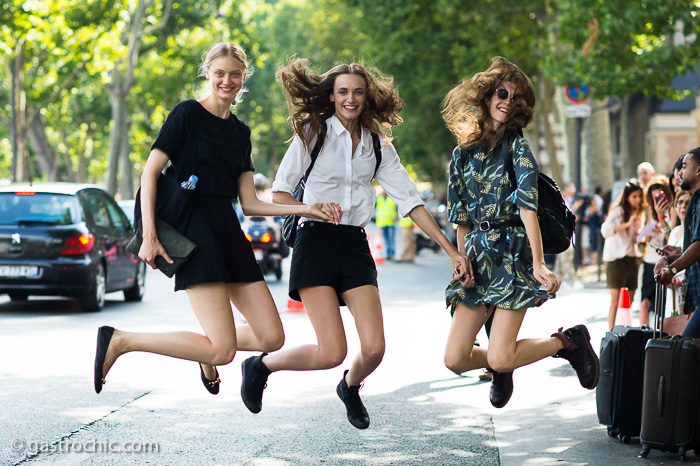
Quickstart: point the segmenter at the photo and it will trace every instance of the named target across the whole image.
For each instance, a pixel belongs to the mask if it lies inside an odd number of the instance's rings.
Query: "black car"
[[[24,301],[30,295],[57,295],[77,298],[85,311],[99,311],[103,307],[106,293],[122,290],[126,301],[141,301],[145,288],[145,263],[125,250],[134,233],[130,223],[122,210],[108,193],[94,185],[65,183],[35,183],[0,186],[0,293],[8,293],[12,301]]]

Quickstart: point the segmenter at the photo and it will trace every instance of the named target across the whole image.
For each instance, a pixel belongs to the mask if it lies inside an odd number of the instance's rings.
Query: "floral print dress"
[[[492,305],[506,309],[522,309],[540,305],[552,296],[540,289],[540,284],[533,275],[533,259],[530,245],[524,226],[509,226],[482,231],[477,228],[481,222],[489,222],[494,225],[518,219],[520,206],[536,212],[538,200],[537,181],[539,173],[539,166],[532,153],[526,140],[513,132],[505,134],[489,153],[485,154],[483,148],[475,145],[462,149],[458,146],[453,153],[450,169],[450,182],[448,190],[448,220],[453,223],[470,226],[473,230],[465,235],[464,246],[474,272],[475,284],[467,288],[458,281],[452,279],[446,290],[447,305],[453,308],[460,302],[471,307],[481,304],[487,309]],[[517,190],[513,185],[505,162],[507,157],[512,157],[514,173],[517,179]]]

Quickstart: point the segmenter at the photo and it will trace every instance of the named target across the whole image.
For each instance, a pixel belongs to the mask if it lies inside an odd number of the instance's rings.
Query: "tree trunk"
[[[597,186],[607,187],[612,186],[613,180],[613,172],[612,155],[610,133],[610,122],[609,113],[604,101],[592,101],[593,112],[584,125],[583,137],[585,152],[584,158],[585,164],[586,182],[582,182],[592,190]]]
[[[107,189],[110,194],[115,195],[118,187],[118,180],[119,160],[122,153],[122,146],[125,140],[128,136],[126,129],[126,115],[127,107],[126,96],[122,88],[120,72],[116,68],[111,72],[113,80],[112,85],[109,90],[110,101],[111,105],[112,126],[110,136],[109,163],[107,169]]]
[[[133,166],[130,159],[131,147],[129,140],[130,119],[125,122],[125,138],[121,146],[121,153],[119,158],[120,168],[119,191],[122,199],[131,199],[134,197],[133,172]]]
[[[13,163],[14,181],[22,182],[30,180],[29,159],[29,154],[27,144],[27,119],[26,96],[24,89],[24,75],[23,68],[25,61],[26,43],[24,39],[17,42],[15,50],[15,55],[11,62],[12,86],[13,91],[11,104],[12,110],[12,118],[14,129],[14,137],[13,146],[14,150],[13,159]]]
[[[55,153],[50,145],[46,136],[44,120],[41,116],[37,116],[32,122],[28,129],[28,133],[29,141],[37,157],[37,162],[41,173],[46,176],[46,179],[50,181],[56,181],[56,175],[58,167],[57,158]]]

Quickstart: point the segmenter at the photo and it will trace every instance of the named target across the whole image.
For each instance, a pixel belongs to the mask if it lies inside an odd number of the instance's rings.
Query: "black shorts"
[[[299,226],[294,244],[290,274],[289,297],[297,301],[301,301],[298,290],[305,287],[318,286],[328,286],[335,289],[341,306],[345,305],[340,293],[365,285],[378,287],[376,267],[370,251],[366,232],[362,227],[307,221]]]
[[[656,293],[656,284],[654,273],[655,264],[648,263],[644,262],[643,265],[642,288],[641,293],[641,299],[648,299],[652,302],[650,310],[654,310],[655,301]]]
[[[607,288],[612,289],[620,289],[624,286],[630,290],[636,290],[638,283],[638,274],[640,262],[640,258],[629,256],[615,260],[606,263]]]

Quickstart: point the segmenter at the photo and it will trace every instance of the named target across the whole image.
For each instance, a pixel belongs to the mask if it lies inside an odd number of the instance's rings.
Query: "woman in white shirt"
[[[614,325],[621,288],[625,287],[629,289],[630,298],[632,302],[637,286],[641,253],[637,247],[636,238],[637,232],[641,224],[640,216],[643,211],[643,191],[637,180],[630,180],[626,184],[618,201],[611,209],[606,220],[601,226],[601,232],[605,240],[602,259],[606,264],[607,286],[611,292],[611,300],[608,318],[608,325],[610,330]]]
[[[403,120],[397,115],[404,106],[390,79],[359,64],[339,65],[321,75],[314,74],[305,59],[296,59],[278,71],[277,76],[285,91],[295,136],[280,166],[272,187],[274,203],[299,204],[291,193],[311,163],[311,154],[320,136],[322,144],[306,184],[303,200],[322,199],[338,204],[342,214],[339,226],[302,217],[296,236],[290,274],[290,297],[302,301],[316,334],[318,342],[251,358],[243,362],[242,399],[252,413],[260,412],[262,405],[262,395],[269,373],[281,370],[316,370],[336,367],[344,361],[347,353],[347,344],[339,306],[347,305],[354,318],[360,341],[360,349],[335,390],[346,406],[348,420],[357,429],[369,427],[369,416],[357,392],[365,378],[377,368],[383,358],[385,345],[381,304],[377,286],[377,275],[364,228],[371,220],[377,195],[371,184],[373,177],[396,203],[401,216],[408,216],[449,254],[456,277],[464,277],[470,271],[464,258],[445,236],[423,204],[415,185],[402,165],[389,137],[392,128]],[[380,165],[374,149],[372,133],[382,135]]]
[[[674,205],[680,224],[673,228],[669,234],[667,246],[677,248],[678,252],[682,251],[684,238],[685,218],[692,196],[687,190],[677,190]],[[671,308],[674,309],[677,313],[682,314],[685,295],[685,270],[682,270],[674,276],[672,293],[673,301],[667,300]]]

